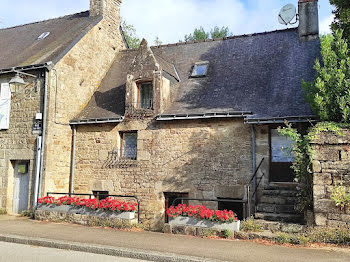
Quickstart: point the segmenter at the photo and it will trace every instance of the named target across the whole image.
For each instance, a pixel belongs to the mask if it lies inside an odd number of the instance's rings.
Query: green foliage
[[[22,217],[32,217],[32,212],[29,210],[24,210],[26,211],[22,211],[20,215]]]
[[[227,229],[226,229],[222,231],[222,237],[228,239],[228,238],[232,238],[233,234],[232,231],[231,231]]]
[[[6,215],[7,213],[8,212],[4,209],[0,209],[0,215]]]
[[[333,132],[339,135],[341,135],[339,124],[334,123],[330,122],[321,122],[316,125],[308,130],[309,131],[306,135],[302,135],[297,129],[293,128],[291,124],[286,123],[286,127],[278,129],[280,134],[284,136],[289,137],[294,143],[293,148],[292,146],[291,151],[294,157],[294,160],[291,168],[292,168],[295,174],[295,181],[299,183],[298,192],[298,200],[297,207],[300,212],[304,212],[313,209],[313,183],[312,160],[313,153],[312,148],[310,142],[317,138],[322,132]]]
[[[249,218],[243,221],[242,220],[241,227],[241,231],[246,232],[262,232],[264,230],[262,225],[259,224],[255,222],[254,218]]]
[[[298,245],[305,245],[309,243],[318,243],[331,244],[346,245],[350,245],[350,226],[336,227],[335,228],[329,227],[318,227],[312,228],[306,232],[297,234],[280,233],[275,237],[274,241],[277,243],[284,244],[288,243]]]
[[[308,237],[310,242],[319,243],[337,244],[346,245],[350,245],[350,227],[348,226],[344,226],[340,227],[333,228],[329,227],[317,227],[309,231],[307,234]]]
[[[347,193],[345,188],[341,182],[339,185],[335,186],[331,189],[331,198],[335,203],[336,206],[342,208],[340,209],[344,209],[346,206],[350,205],[350,193]]]
[[[224,27],[220,28],[217,26],[216,26],[213,28],[208,32],[207,33],[203,27],[197,28],[196,28],[192,34],[186,35],[184,37],[184,41],[187,42],[192,41],[196,41],[205,40],[210,38],[212,39],[216,38],[220,38],[227,37],[232,35],[232,33],[230,32],[228,27]]]
[[[138,36],[137,36],[135,27],[133,25],[129,24],[124,20],[123,22],[122,20],[122,27],[125,37],[126,41],[128,44],[129,48],[137,48],[140,46],[141,40]]]
[[[333,22],[331,27],[334,33],[337,29],[342,29],[344,32],[344,36],[346,39],[350,39],[350,1],[346,0],[330,0],[330,4],[334,5],[336,9],[332,12],[335,14],[335,21]]]
[[[154,41],[154,44],[158,46],[161,45],[162,45],[163,42],[162,42],[158,36],[157,36]]]
[[[302,85],[307,100],[313,109],[323,121],[332,121],[337,122],[350,123],[350,61],[348,44],[342,37],[342,30],[337,30],[334,35],[327,35],[323,37],[321,46],[322,64],[317,58],[315,68],[317,72],[316,79],[313,83],[310,83],[303,81]]]

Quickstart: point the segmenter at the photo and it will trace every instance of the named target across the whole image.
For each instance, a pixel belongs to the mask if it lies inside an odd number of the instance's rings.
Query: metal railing
[[[89,197],[89,199],[99,199],[99,196],[108,197],[120,198],[129,199],[134,199],[137,203],[137,219],[139,224],[140,222],[140,203],[139,199],[135,196],[116,195],[106,194],[107,193],[99,194],[99,192],[95,193],[97,194],[79,193],[63,193],[51,192],[47,192],[47,195],[48,197],[54,195],[62,195],[71,197],[74,196],[80,196]]]
[[[258,201],[257,196],[257,192],[259,187],[262,180],[265,175],[265,173],[264,173],[258,178],[257,176],[258,172],[262,165],[265,159],[266,158],[262,158],[262,159],[260,162],[253,175],[249,181],[247,185],[247,194],[249,205],[250,206],[253,198],[254,200],[254,207],[255,205],[254,212],[256,207]],[[251,185],[253,181],[255,181],[254,186],[253,193],[251,197],[250,195],[250,191]],[[260,180],[257,180],[258,179]],[[249,211],[250,213],[250,210]]]
[[[137,160],[137,148],[136,146],[134,147],[127,147],[117,148],[109,152],[111,158],[115,160],[121,159],[136,160]]]
[[[172,203],[172,207],[173,205],[174,207],[176,202],[181,200],[181,204],[183,204],[183,201],[192,201],[209,202],[226,202],[239,203],[243,204],[243,217],[244,219],[247,218],[247,207],[248,201],[243,199],[243,200],[218,199],[210,199],[192,198],[186,198],[181,197],[174,199],[174,201]]]

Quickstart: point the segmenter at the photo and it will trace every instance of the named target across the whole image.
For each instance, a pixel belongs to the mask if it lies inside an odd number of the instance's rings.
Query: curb
[[[65,241],[53,240],[41,238],[36,238],[24,236],[12,235],[6,235],[0,234],[0,242],[6,242],[20,244],[30,245],[43,247],[60,249],[83,252],[90,253],[113,256],[145,260],[149,261],[172,262],[194,262],[213,261],[222,262],[222,260],[209,259],[205,258],[195,257],[162,252],[152,251],[148,251],[140,249],[136,249],[122,248],[109,246],[90,244],[86,244],[78,242],[69,242]]]

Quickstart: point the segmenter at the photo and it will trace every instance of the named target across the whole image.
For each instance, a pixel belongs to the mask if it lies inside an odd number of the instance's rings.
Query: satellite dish
[[[279,14],[279,23],[280,23],[284,25],[288,25],[293,19],[296,15],[296,7],[292,4],[286,4],[281,10]]]

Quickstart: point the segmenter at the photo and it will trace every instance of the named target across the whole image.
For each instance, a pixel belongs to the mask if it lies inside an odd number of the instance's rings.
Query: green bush
[[[264,231],[263,226],[255,222],[254,218],[250,218],[245,220],[241,223],[241,231],[248,232],[260,232]]]
[[[231,231],[227,229],[226,229],[222,231],[222,237],[227,239],[232,237],[233,235],[232,231]]]
[[[350,245],[350,226],[345,227],[345,226],[341,227],[337,227],[335,228],[325,227],[315,228],[309,231],[308,235],[310,242],[318,243],[335,244],[346,245]]]
[[[291,235],[286,233],[279,233],[275,238],[275,242],[278,243],[283,244],[292,242],[291,241]]]
[[[7,212],[5,209],[0,209],[0,215],[4,215],[8,213]]]

